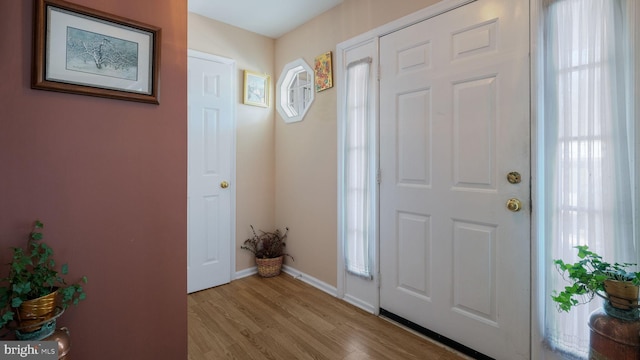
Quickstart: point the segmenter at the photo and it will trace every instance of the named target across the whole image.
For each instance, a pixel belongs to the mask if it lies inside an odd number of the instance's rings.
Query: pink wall
[[[7,262],[10,254],[8,247],[22,244],[33,220],[39,217],[45,224],[45,240],[55,248],[58,262],[68,262],[73,276],[88,275],[87,298],[78,308],[71,308],[59,322],[69,327],[72,335],[72,358],[77,359],[187,359],[186,282],[186,75],[187,1],[125,0],[98,1],[73,0],[79,4],[162,27],[160,105],[154,105],[30,89],[31,38],[33,2],[28,0],[8,0],[0,6],[0,264]],[[7,275],[8,268],[0,265],[0,278]]]

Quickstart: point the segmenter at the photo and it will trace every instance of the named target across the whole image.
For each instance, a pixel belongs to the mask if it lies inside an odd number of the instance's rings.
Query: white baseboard
[[[251,276],[255,274],[257,274],[257,266],[253,266],[255,267],[248,268],[240,271],[235,272],[235,277],[231,280],[237,280],[246,277]]]
[[[350,304],[355,306],[365,311],[375,315],[378,315],[378,308],[377,308],[370,304],[352,296],[347,294],[345,294],[345,295],[342,299]]]
[[[330,285],[320,280],[309,275],[299,271],[287,265],[283,265],[283,271],[297,279],[302,281],[312,286],[333,296],[337,298],[337,288]]]

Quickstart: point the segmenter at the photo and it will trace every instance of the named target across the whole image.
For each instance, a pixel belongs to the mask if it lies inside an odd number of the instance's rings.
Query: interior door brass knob
[[[520,200],[516,198],[512,198],[507,201],[506,205],[509,210],[513,212],[517,212],[521,210],[522,206],[522,204]]]
[[[229,183],[227,181],[223,181],[220,183],[220,187],[224,189],[228,188],[229,187]]]

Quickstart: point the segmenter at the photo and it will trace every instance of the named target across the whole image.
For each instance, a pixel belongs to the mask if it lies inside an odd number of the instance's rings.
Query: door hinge
[[[381,171],[382,170],[378,169],[376,175],[376,180],[377,184],[380,184],[381,182]]]

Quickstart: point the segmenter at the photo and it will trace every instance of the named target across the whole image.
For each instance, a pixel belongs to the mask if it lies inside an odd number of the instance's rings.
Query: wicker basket
[[[256,258],[256,262],[259,275],[263,277],[271,277],[276,276],[280,274],[283,261],[283,256],[275,258],[268,258],[266,259]]]

